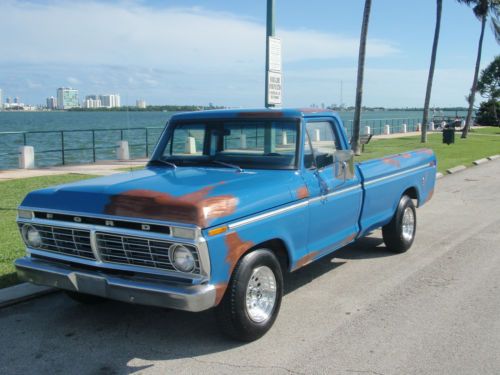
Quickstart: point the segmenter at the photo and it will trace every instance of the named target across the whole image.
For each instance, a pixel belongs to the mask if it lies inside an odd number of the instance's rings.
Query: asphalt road
[[[195,314],[110,302],[96,306],[81,306],[59,293],[0,310],[0,374],[112,374],[133,373],[156,374],[212,374],[288,374],[500,374],[500,159],[438,181],[433,201],[417,211],[418,221],[417,239],[409,252],[398,256],[387,252],[377,233],[287,277],[287,291],[279,318],[271,331],[259,341],[247,345],[231,341],[218,333],[212,313]]]

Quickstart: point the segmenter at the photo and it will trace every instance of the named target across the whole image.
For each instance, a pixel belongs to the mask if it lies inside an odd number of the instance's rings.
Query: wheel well
[[[277,239],[272,239],[258,244],[253,247],[249,251],[261,248],[265,248],[271,250],[277,257],[282,269],[284,272],[289,269],[290,263],[289,257],[286,245],[284,241],[280,239],[276,238]]]
[[[418,208],[419,199],[417,189],[414,187],[410,187],[404,191],[403,196],[406,195],[413,199],[417,201],[417,205],[416,205]]]

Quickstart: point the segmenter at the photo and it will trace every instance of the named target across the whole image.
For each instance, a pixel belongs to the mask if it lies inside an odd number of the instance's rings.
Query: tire
[[[274,253],[266,249],[258,249],[247,254],[240,260],[234,270],[226,292],[222,300],[215,310],[217,321],[220,328],[225,334],[237,340],[248,342],[253,341],[261,337],[272,327],[279,313],[283,292],[283,279],[282,272],[279,262]],[[264,298],[267,294],[268,299]]]
[[[416,217],[416,209],[410,197],[404,195],[401,199],[394,215],[390,222],[382,228],[383,239],[388,250],[397,253],[404,253],[411,247],[415,237],[417,220]]]
[[[71,291],[65,291],[66,295],[73,300],[79,303],[89,305],[93,305],[101,303],[105,301],[106,301],[106,299],[102,297]]]

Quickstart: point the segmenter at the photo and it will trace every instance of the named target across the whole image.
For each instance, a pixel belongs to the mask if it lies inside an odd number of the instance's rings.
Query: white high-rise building
[[[4,109],[3,108],[3,93],[1,88],[0,90],[0,110]]]
[[[85,101],[83,103],[83,107],[86,108],[100,108],[102,107],[100,99],[95,99],[89,98],[87,97]]]
[[[47,109],[53,110],[57,109],[57,100],[53,96],[46,98],[46,105]]]
[[[57,88],[57,109],[67,109],[79,107],[78,89],[69,88]]]
[[[146,101],[143,99],[140,99],[136,100],[136,107],[141,109],[145,109],[146,107]]]
[[[118,94],[109,94],[107,95],[100,95],[99,98],[100,98],[102,107],[111,108],[116,108],[121,106],[120,99],[120,95]]]

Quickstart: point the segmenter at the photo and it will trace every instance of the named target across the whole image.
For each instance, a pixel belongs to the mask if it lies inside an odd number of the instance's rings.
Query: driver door
[[[362,199],[362,191],[359,177],[354,168],[352,151],[341,150],[336,124],[330,119],[311,119],[306,122],[304,138],[304,163],[305,169],[304,176],[310,195],[310,221],[308,237],[309,253],[318,252],[318,256],[340,247],[353,240],[359,230],[358,220],[360,214]]]

